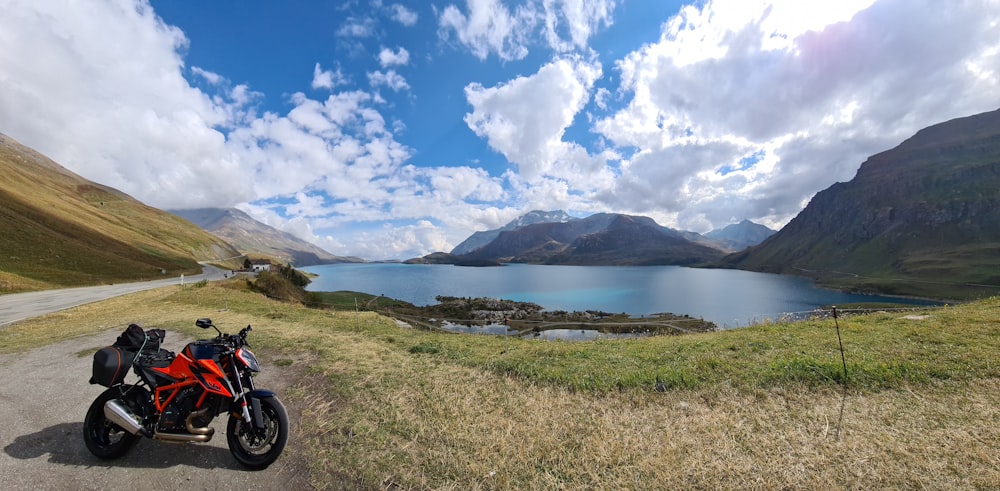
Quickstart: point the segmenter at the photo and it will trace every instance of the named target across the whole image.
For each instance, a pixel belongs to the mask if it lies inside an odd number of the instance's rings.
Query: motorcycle
[[[108,387],[89,407],[84,422],[83,437],[89,451],[101,459],[114,459],[122,456],[142,437],[168,442],[209,442],[215,431],[209,425],[216,416],[228,414],[227,443],[232,454],[241,465],[254,470],[265,469],[280,456],[288,439],[288,420],[286,410],[274,392],[255,388],[252,376],[261,370],[256,358],[249,349],[246,338],[252,329],[250,325],[234,335],[224,334],[206,317],[195,322],[202,329],[214,328],[218,334],[215,338],[191,342],[177,355],[159,347],[166,333],[159,329],[144,330],[135,324],[130,325],[114,344],[95,353],[91,383]],[[130,366],[139,379],[138,383],[126,384],[124,380]]]

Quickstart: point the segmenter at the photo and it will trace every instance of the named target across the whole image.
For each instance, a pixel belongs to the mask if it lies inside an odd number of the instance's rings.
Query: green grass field
[[[231,330],[253,323],[255,350],[273,363],[301,368],[302,376],[282,398],[300,410],[295,437],[310,458],[310,477],[318,488],[405,489],[894,488],[1000,488],[1000,410],[1000,298],[916,312],[886,312],[838,319],[848,371],[844,380],[836,326],[832,320],[763,325],[723,332],[631,340],[563,342],[439,333],[403,328],[387,317],[354,310],[354,293],[338,292],[341,308],[324,311],[276,302],[244,290],[239,281],[200,287],[173,287],[136,294],[27,321],[0,330],[0,353],[27,349],[53,338],[97,332],[132,322],[198,336],[192,320],[207,316]]]

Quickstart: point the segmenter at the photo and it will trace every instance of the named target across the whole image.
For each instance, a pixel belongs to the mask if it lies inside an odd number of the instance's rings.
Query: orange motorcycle
[[[249,325],[236,335],[223,334],[207,317],[196,321],[197,327],[215,329],[218,334],[215,338],[190,342],[178,355],[159,347],[166,333],[160,329],[143,330],[139,325],[131,324],[114,344],[95,353],[91,383],[108,387],[91,405],[85,417],[83,435],[87,448],[96,456],[103,459],[113,459],[124,455],[141,436],[167,442],[208,442],[215,431],[208,425],[217,415],[228,414],[227,433],[228,448],[239,463],[251,469],[265,469],[278,458],[286,445],[288,434],[288,418],[284,407],[273,391],[254,388],[253,375],[261,370],[256,358],[249,349],[246,338],[251,329]],[[134,385],[123,383],[130,366],[139,379]]]

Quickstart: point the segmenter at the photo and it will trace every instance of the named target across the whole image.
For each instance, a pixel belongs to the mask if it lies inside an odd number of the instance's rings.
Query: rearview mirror
[[[212,320],[208,318],[199,318],[201,319],[197,319],[195,324],[196,326],[201,328],[206,329],[214,327],[212,323]]]

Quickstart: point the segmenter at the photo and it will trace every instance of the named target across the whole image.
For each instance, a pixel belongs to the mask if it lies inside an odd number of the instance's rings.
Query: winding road
[[[209,265],[203,264],[203,272],[198,275],[177,277],[152,281],[73,288],[0,295],[0,328],[18,321],[130,293],[172,285],[197,282],[203,280],[219,280],[224,278],[228,271]]]

